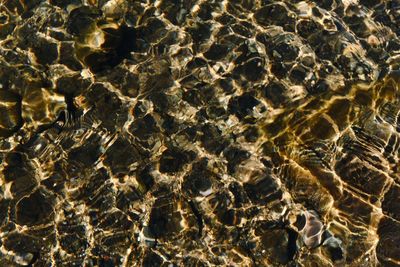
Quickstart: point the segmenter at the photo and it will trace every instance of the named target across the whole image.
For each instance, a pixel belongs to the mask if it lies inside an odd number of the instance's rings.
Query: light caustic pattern
[[[265,1],[210,1],[194,0],[176,1],[17,0],[1,2],[0,8],[0,266],[357,266],[399,266],[400,220],[400,108],[399,85],[400,26],[399,7],[396,0],[340,1]]]

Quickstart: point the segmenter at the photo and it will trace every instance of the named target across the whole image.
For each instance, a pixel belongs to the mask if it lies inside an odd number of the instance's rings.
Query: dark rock
[[[247,22],[243,22],[240,24],[235,24],[232,26],[232,30],[236,33],[246,38],[250,38],[253,36],[252,31],[254,28],[254,26]]]
[[[382,191],[384,187],[386,179],[386,176],[380,172],[368,167],[362,162],[356,159],[354,155],[345,156],[336,163],[335,168],[336,173],[345,181],[355,187],[369,194],[374,195],[379,195]]]
[[[63,8],[65,8],[69,5],[74,4],[79,4],[81,3],[80,0],[50,0],[50,4]]]
[[[277,107],[281,106],[285,104],[287,100],[286,91],[287,90],[285,86],[281,83],[276,81],[272,81],[262,89],[263,91],[264,96],[270,101],[274,107]]]
[[[74,43],[72,42],[61,42],[59,52],[60,50],[59,59],[59,63],[65,65],[72,70],[73,70],[77,71],[82,69],[82,66],[75,56],[75,52]]]
[[[207,61],[205,59],[198,57],[196,57],[192,59],[192,60],[188,62],[186,66],[189,69],[187,70],[192,70],[207,66]],[[207,51],[206,53],[208,53]],[[211,47],[210,48],[211,50]]]
[[[42,246],[42,245],[39,239],[33,236],[14,232],[15,233],[10,233],[4,240],[3,244],[6,249],[18,253],[29,253],[36,254],[41,250]]]
[[[203,159],[198,162],[194,164],[192,170],[189,175],[185,176],[182,186],[182,190],[187,193],[191,196],[201,196],[201,192],[207,191],[212,185],[212,179],[213,173],[207,169],[207,159]]]
[[[173,105],[173,101],[170,96],[169,96],[162,92],[157,92],[157,91],[152,94],[149,97],[153,104],[153,107],[156,112],[163,113],[167,112]]]
[[[281,26],[287,31],[294,31],[295,23],[295,19],[290,16],[290,12],[281,4],[270,4],[259,9],[254,13],[254,17],[257,22],[258,23],[263,26],[276,25]]]
[[[190,34],[191,35],[194,42],[195,43],[199,44],[210,38],[211,33],[211,29],[210,25],[206,23],[202,23],[198,22],[192,27],[187,29],[187,30]]]
[[[162,127],[167,134],[170,135],[175,133],[179,130],[180,126],[178,122],[174,117],[167,114],[163,114],[163,120]]]
[[[355,197],[350,193],[346,191],[344,191],[342,197],[336,201],[336,205],[341,211],[345,213],[350,213],[354,215],[348,220],[355,222],[355,221],[364,223],[365,224],[369,224],[371,221],[371,216],[372,208],[369,206],[363,205],[361,200],[357,197]]]
[[[52,64],[58,57],[58,51],[57,44],[46,41],[46,39],[39,39],[37,43],[36,41],[33,47],[32,46],[32,51],[35,55],[36,59],[39,64],[45,65]]]
[[[285,62],[294,61],[297,57],[299,52],[299,48],[298,47],[293,45],[286,42],[280,42],[274,47],[272,51],[274,51],[278,53],[278,57],[281,57]],[[274,55],[273,53],[272,56]]]
[[[228,93],[232,92],[233,88],[232,81],[233,80],[229,78],[227,79],[219,79],[217,82],[218,85],[227,93]]]
[[[128,190],[121,191],[117,194],[116,199],[116,207],[122,211],[123,211],[130,215],[130,218],[132,218],[135,220],[139,219],[139,218],[135,216],[135,214],[130,211],[132,203],[139,200],[143,197],[142,195],[137,189],[133,188],[129,188]]]
[[[400,223],[392,219],[387,217],[383,217],[379,223],[378,230],[377,232],[379,236],[379,240],[376,249],[377,257],[380,263],[386,266],[395,266],[394,261],[400,261],[400,248],[398,244],[400,243],[400,236],[393,233],[398,233],[400,230]]]
[[[63,176],[63,174],[56,172],[55,172],[47,179],[41,182],[41,186],[42,185],[49,190],[50,190],[55,193],[62,194],[62,190],[64,189],[65,176]]]
[[[40,190],[36,190],[36,191],[28,196],[23,198],[17,203],[16,210],[16,222],[21,225],[33,226],[39,224],[46,223],[54,219],[54,214],[53,205],[51,197],[46,194]]]
[[[23,126],[22,111],[22,98],[17,94],[7,91],[3,90],[0,91],[0,103],[10,103],[7,105],[0,105],[0,137],[5,138],[9,137]]]
[[[325,80],[318,80],[316,84],[313,86],[307,87],[307,91],[311,94],[319,94],[325,92],[329,90],[329,86]]]
[[[16,26],[16,24],[14,23],[9,23],[2,25],[0,28],[0,40],[3,40],[7,38],[7,36],[11,34],[14,30]]]
[[[232,182],[229,186],[229,190],[231,191],[234,196],[234,203],[236,208],[240,207],[244,204],[248,202],[249,200],[244,189],[242,185],[236,182]]]
[[[143,186],[144,186],[146,190],[150,190],[153,186],[155,182],[154,178],[150,172],[151,170],[150,166],[148,166],[146,167],[138,173],[137,178],[136,178],[139,183]]]
[[[166,26],[163,21],[157,18],[150,18],[146,21],[146,25],[142,28],[141,28],[139,34],[138,32],[138,36],[139,36],[145,40],[150,43],[156,43],[166,36],[167,33]]]
[[[160,164],[159,168],[160,172],[165,173],[173,173],[182,170],[183,166],[191,161],[195,158],[195,156],[194,152],[189,151],[185,151],[175,147],[171,147],[164,151],[160,159]]]
[[[64,95],[74,95],[74,96],[78,95],[83,91],[86,89],[89,84],[89,81],[84,79],[79,75],[81,74],[75,74],[77,75],[69,76],[63,76],[59,78],[56,82],[56,91]]]
[[[10,200],[5,199],[1,199],[3,200],[0,200],[0,227],[2,227],[7,221],[9,214]],[[3,194],[2,190],[0,192],[1,193]]]
[[[5,1],[5,3],[4,4],[7,9],[13,11],[13,13],[20,14],[22,14],[24,12],[24,8],[21,2],[19,1]]]
[[[368,26],[365,22],[365,19],[366,18],[354,15],[350,17],[344,17],[344,20],[346,23],[357,36],[361,38],[367,38],[370,34],[370,32]]]
[[[245,78],[250,81],[257,81],[261,79],[264,76],[265,72],[264,65],[264,61],[260,58],[254,58],[244,63],[241,67],[241,69]]]
[[[138,70],[143,73],[146,73],[145,78],[145,82],[141,84],[140,90],[142,94],[151,94],[150,98],[154,103],[153,99],[154,95],[156,96],[160,96],[160,93],[165,91],[169,88],[174,84],[174,80],[171,73],[170,63],[166,60],[159,60],[156,62],[152,62],[143,66],[144,67]],[[158,71],[154,71],[155,68]]]
[[[313,34],[314,34],[322,30],[323,28],[323,26],[313,20],[302,20],[298,22],[296,26],[297,33],[304,38],[307,38]]]
[[[96,19],[100,17],[102,12],[98,9],[92,6],[81,6],[83,7],[76,8],[71,11],[68,18],[67,25],[67,32],[71,34],[78,35],[83,34],[95,23]]]
[[[250,153],[246,151],[240,149],[236,147],[230,147],[226,149],[225,149],[223,153],[228,162],[228,173],[233,174],[235,171],[237,166],[242,162],[250,157]]]
[[[116,175],[122,175],[127,174],[130,169],[130,165],[140,160],[141,156],[137,148],[133,145],[126,139],[122,137],[118,137],[116,141],[110,146],[106,153],[106,158],[103,162],[110,167],[112,171]]]
[[[214,125],[209,124],[205,124],[201,129],[202,134],[201,137],[201,141],[204,148],[208,151],[212,153],[218,154],[224,149],[227,144],[227,142],[221,135],[221,131]]]
[[[143,101],[140,100],[139,99],[134,107],[132,112],[135,117],[135,118],[144,117],[142,116],[146,115],[148,107],[146,105]]]
[[[252,126],[248,128],[243,132],[243,134],[247,142],[256,142],[260,135],[259,131],[257,127]]]
[[[142,266],[145,267],[158,267],[162,265],[163,261],[163,260],[159,255],[154,252],[150,250],[149,250],[144,257],[142,262]]]
[[[67,252],[71,254],[76,254],[81,253],[85,250],[88,245],[87,241],[81,237],[75,234],[70,234],[72,235],[65,235],[60,237],[60,244],[63,249]]]
[[[275,264],[287,264],[291,260],[288,256],[288,252],[289,236],[285,230],[277,229],[275,230],[268,230],[262,235],[261,240],[261,244],[268,254],[267,254],[270,261],[275,262]]]
[[[252,114],[252,109],[261,102],[259,102],[259,101],[250,94],[248,93],[243,94],[243,95],[231,98],[228,105],[228,109],[230,113],[234,114],[240,119],[242,119],[248,115]]]
[[[331,10],[332,8],[332,4],[336,1],[332,0],[322,0],[319,4],[319,6],[327,10]]]
[[[182,132],[182,133],[188,140],[193,142],[193,140],[194,142],[197,136],[197,130],[195,126],[188,126],[190,127],[186,127]]]
[[[62,16],[59,12],[54,12],[53,14],[52,12],[48,18],[47,22],[50,27],[61,28],[64,24],[64,20]]]
[[[132,225],[132,223],[128,218],[126,214],[120,211],[116,210],[117,211],[112,211],[107,213],[104,217],[101,218],[101,220],[97,226],[98,228],[103,230],[105,231],[109,231],[115,229],[125,231],[130,229]]]
[[[124,94],[131,97],[136,97],[138,93],[139,86],[138,75],[134,74],[130,73],[132,72],[127,72],[124,78],[124,80],[121,84],[121,89]]]
[[[180,222],[182,218],[179,212],[174,210],[174,203],[172,199],[169,200],[170,196],[163,196],[165,197],[158,198],[153,206],[150,214],[149,227],[150,231],[155,238],[167,238],[173,236],[181,230]]]
[[[13,196],[18,199],[22,196],[29,194],[37,185],[38,184],[35,177],[34,176],[34,171],[31,169],[18,168],[15,173],[19,172],[18,173],[18,176],[11,186],[11,190],[10,190]],[[8,176],[11,173],[7,173]]]
[[[144,141],[154,134],[160,132],[160,130],[156,122],[151,114],[148,114],[142,118],[139,118],[134,121],[131,125],[129,129],[132,134],[139,139]]]
[[[323,248],[327,250],[328,254],[333,262],[337,262],[343,260],[345,255],[345,253],[344,249],[342,245],[342,241],[339,239],[333,236],[332,236],[328,238],[323,242]]]
[[[116,94],[110,91],[101,84],[99,83],[93,83],[89,88],[86,93],[85,93],[89,103],[94,107],[93,114],[95,116],[102,121],[102,126],[110,130],[114,130],[116,127],[120,127],[125,122],[127,118],[127,114],[122,106],[122,102]]]
[[[382,203],[382,207],[383,213],[397,220],[400,220],[400,214],[399,209],[400,211],[400,205],[399,201],[397,201],[400,197],[400,187],[394,184],[393,184],[390,189],[389,189],[384,196],[384,199]]]
[[[199,258],[195,257],[186,256],[185,258],[184,256],[183,262],[184,266],[203,267],[206,267],[207,265],[206,263]]]
[[[91,135],[93,136],[90,136],[86,143],[79,147],[72,149],[68,154],[68,159],[77,163],[82,166],[88,167],[92,167],[92,166],[97,160],[100,155],[101,155],[100,146],[99,141],[100,143],[100,137],[95,135]]]
[[[24,195],[28,194],[38,184],[35,177],[35,173],[34,169],[26,159],[25,155],[15,152],[7,155],[4,162],[7,162],[7,166],[4,168],[3,172],[4,178],[6,182],[14,182],[11,186],[11,192],[15,198],[19,198]]]
[[[131,57],[131,53],[135,50],[137,45],[136,40],[137,36],[136,29],[125,25],[121,25],[120,27],[116,29],[110,26],[110,28],[101,28],[104,35],[104,42],[101,46],[102,50],[100,51],[91,51],[82,58],[85,64],[89,67],[91,71],[95,73],[99,73],[115,67],[121,63],[124,59],[128,59]]]
[[[113,84],[113,86],[119,89],[124,95],[132,97],[136,97],[138,94],[140,86],[139,83],[139,75],[126,70],[127,69],[115,67],[112,72],[107,75],[107,81]]]
[[[237,221],[238,221],[236,217],[235,210],[231,209],[229,209],[221,213],[220,217],[219,215],[219,220],[225,225],[231,226],[235,225]]]
[[[213,100],[213,96],[215,95],[215,91],[213,87],[209,85],[204,83],[200,83],[195,86],[195,88],[191,88],[187,90],[183,93],[182,99],[194,106],[200,106]]]
[[[271,71],[277,78],[281,79],[285,77],[288,73],[288,67],[283,63],[278,61],[274,61],[271,65]]]
[[[200,4],[200,8],[198,13],[197,14],[198,17],[205,21],[207,20],[211,20],[213,18],[212,13],[218,6],[219,5],[215,5],[217,4],[206,2],[204,2]]]
[[[296,223],[295,221],[294,225],[297,229],[298,231],[302,231],[304,227],[306,224],[306,218],[304,214],[301,214],[296,216]]]
[[[228,46],[216,43],[214,43],[209,49],[208,51],[204,53],[204,55],[207,59],[214,60],[219,60],[223,58],[228,54],[229,50],[230,50]]]
[[[265,174],[265,176],[250,182],[246,182],[243,186],[248,196],[252,202],[265,205],[265,204],[274,200],[279,200],[282,196],[282,191],[280,190],[278,185],[271,176]]]
[[[295,83],[303,83],[308,73],[308,70],[304,67],[300,65],[296,65],[291,71],[290,74],[290,79]]]
[[[26,157],[24,154],[17,152],[11,152],[5,156],[5,163],[7,163],[3,171],[4,176],[4,180],[7,182],[14,181],[23,173],[25,168],[28,167],[29,169],[29,163],[28,165]]]

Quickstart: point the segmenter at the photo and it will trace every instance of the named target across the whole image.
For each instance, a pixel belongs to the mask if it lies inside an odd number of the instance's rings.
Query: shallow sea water
[[[400,3],[395,0],[329,0],[313,1],[223,0],[138,0],[4,0],[0,5],[0,266],[367,266],[400,266],[400,39]]]

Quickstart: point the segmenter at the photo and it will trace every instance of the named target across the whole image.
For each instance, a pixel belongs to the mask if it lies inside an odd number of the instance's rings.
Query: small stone
[[[228,109],[230,113],[234,114],[240,119],[242,119],[248,115],[252,113],[253,108],[259,104],[260,102],[256,99],[250,94],[248,93],[243,94],[243,95],[231,98],[228,105]]]
[[[228,162],[228,173],[233,174],[235,171],[237,166],[242,162],[250,157],[250,153],[244,150],[240,149],[236,147],[230,147],[226,149],[223,153]]]
[[[219,154],[226,146],[228,142],[222,137],[222,132],[214,125],[208,123],[201,127],[201,139],[202,145],[207,151],[212,153]]]
[[[120,136],[109,148],[106,153],[106,158],[104,161],[105,164],[109,166],[114,174],[118,175],[122,175],[127,174],[130,169],[130,165],[140,160],[141,156],[137,148],[131,144],[128,140]]]
[[[189,175],[184,177],[184,181],[182,185],[182,189],[190,195],[193,196],[201,196],[208,192],[212,193],[210,191],[212,184],[211,178],[213,174],[207,168],[207,159],[202,159],[202,160],[194,164],[192,170]]]
[[[343,260],[345,255],[344,254],[345,252],[343,247],[342,246],[342,241],[339,239],[333,236],[331,236],[324,241],[322,245],[327,251],[330,257],[333,262],[337,262]]]
[[[54,214],[52,201],[50,197],[41,192],[41,190],[37,190],[28,196],[23,198],[17,203],[16,210],[16,222],[21,225],[33,226],[36,225],[48,222],[54,219]]]
[[[131,125],[129,129],[130,131],[133,135],[141,140],[145,141],[146,140],[153,135],[159,132],[160,132],[160,130],[156,122],[151,114],[148,114],[142,118],[139,118],[134,121]]]
[[[23,126],[22,112],[21,107],[22,109],[22,103],[21,105],[22,98],[18,95],[14,93],[7,91],[3,89],[0,89],[0,103],[9,103],[6,105],[0,105],[0,137],[5,138],[10,136],[19,129]]]
[[[280,190],[278,185],[273,178],[269,175],[264,175],[266,176],[261,177],[249,182],[245,182],[243,186],[248,196],[252,202],[261,204],[265,205],[265,204],[274,200],[282,198],[282,191]]]
[[[182,170],[183,166],[193,160],[195,156],[194,156],[193,152],[186,151],[174,147],[170,148],[169,148],[163,152],[161,157],[160,160],[160,164],[159,168],[160,172],[165,173],[173,173]]]
[[[66,95],[78,95],[89,85],[89,81],[84,79],[82,79],[81,75],[77,74],[76,75],[68,76],[63,76],[59,78],[56,82],[56,90],[60,93]]]
[[[273,48],[273,52],[271,53],[276,52],[276,57],[281,58],[285,61],[290,62],[288,61],[293,61],[297,58],[299,51],[298,47],[285,42],[280,42]]]
[[[253,58],[245,63],[241,68],[246,79],[250,81],[257,81],[261,79],[264,75],[265,74],[264,65],[264,61],[260,58]]]
[[[381,264],[390,266],[394,266],[393,264],[393,260],[400,261],[400,249],[398,245],[400,241],[400,236],[393,233],[398,233],[400,230],[400,223],[394,220],[389,217],[383,217],[380,221],[378,226],[378,230],[377,232],[379,236],[378,243],[376,249],[377,257]]]
[[[198,22],[198,23],[193,26],[193,27],[187,29],[190,34],[191,34],[192,38],[195,43],[200,43],[206,40],[210,37],[211,33],[211,28],[209,24],[203,23]]]
[[[308,73],[306,68],[300,65],[297,65],[291,70],[290,75],[290,79],[295,83],[300,84],[298,83],[303,83]]]
[[[58,57],[58,51],[57,44],[55,43],[49,42],[44,39],[40,39],[33,45],[32,50],[35,55],[37,63],[44,65],[48,65],[53,63]]]
[[[67,25],[67,31],[72,34],[77,35],[83,34],[92,26],[95,21],[95,19],[101,16],[101,11],[94,7],[90,6],[84,6],[77,8],[73,9],[69,15]]]
[[[163,259],[158,255],[150,250],[149,250],[144,257],[142,262],[142,266],[149,267],[157,267],[162,265],[163,261]]]
[[[302,20],[298,22],[296,26],[296,29],[300,36],[304,37],[302,38],[307,38],[312,35],[322,30],[323,28],[323,26],[313,20]]]
[[[281,229],[274,230],[266,230],[261,239],[262,246],[264,250],[265,249],[268,254],[268,259],[276,264],[287,264],[290,260],[287,253],[289,241],[289,237],[286,231]]]
[[[282,26],[287,30],[288,30],[292,27],[289,26],[294,26],[294,19],[288,16],[289,12],[288,11],[283,5],[279,4],[271,4],[261,8],[254,13],[254,16],[256,20],[259,24],[264,26],[268,26],[271,24]],[[293,25],[290,25],[290,22],[293,22]]]
[[[204,55],[207,59],[214,60],[219,60],[225,57],[229,51],[231,49],[225,45],[214,43],[209,49],[208,51],[204,53]]]
[[[82,65],[81,64],[75,56],[75,50],[74,43],[72,42],[61,42],[59,51],[60,51],[59,57],[59,61],[60,63],[65,65],[72,70],[77,71],[82,69]]]
[[[266,98],[270,101],[274,107],[278,107],[284,105],[287,100],[288,100],[286,94],[287,89],[286,88],[282,83],[276,81],[272,81],[267,85],[263,88],[263,93]]]

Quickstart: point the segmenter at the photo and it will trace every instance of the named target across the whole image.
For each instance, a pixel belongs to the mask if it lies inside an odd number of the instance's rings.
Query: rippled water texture
[[[400,266],[400,3],[396,0],[323,0],[313,1],[223,0],[1,0],[0,9],[0,266],[332,266]]]

